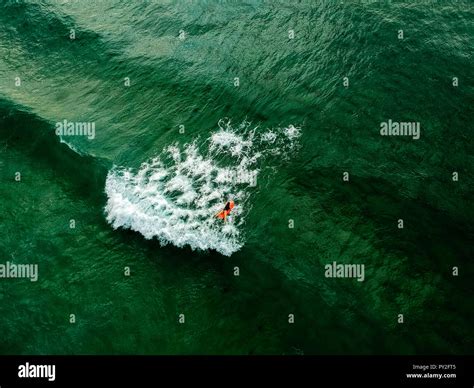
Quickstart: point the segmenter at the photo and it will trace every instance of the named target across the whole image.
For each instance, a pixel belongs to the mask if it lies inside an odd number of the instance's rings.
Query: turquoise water
[[[82,1],[3,1],[0,14],[0,249],[2,262],[39,264],[39,280],[0,279],[0,354],[397,354],[472,353],[473,161],[473,9],[471,1],[419,2],[304,2],[292,5],[275,2],[226,2]],[[325,265],[332,262],[365,264],[365,280],[326,278]],[[380,136],[380,124],[387,121],[420,122],[420,138]],[[94,123],[94,136],[56,134],[57,122]],[[231,197],[237,203],[230,222],[223,224],[213,216]],[[403,218],[404,229],[396,227]]]

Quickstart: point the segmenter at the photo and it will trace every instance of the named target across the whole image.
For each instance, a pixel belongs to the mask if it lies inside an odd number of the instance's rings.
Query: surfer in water
[[[216,214],[216,218],[217,217],[224,220],[225,223],[227,217],[230,213],[234,206],[234,202],[235,201],[231,200],[227,202],[223,210]]]

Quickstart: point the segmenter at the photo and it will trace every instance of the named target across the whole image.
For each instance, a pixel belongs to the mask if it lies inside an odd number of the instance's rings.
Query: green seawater
[[[39,280],[0,278],[0,354],[472,354],[474,350],[473,175],[474,69],[473,65],[474,11],[473,1],[343,1],[281,2],[196,1],[0,1],[0,262],[38,264]],[[233,166],[235,158],[209,153],[208,144],[224,119],[238,135],[243,122],[258,135],[293,125],[301,131],[293,149],[283,143],[254,167],[259,173],[256,187],[243,186],[239,210],[233,218],[241,247],[226,255],[215,249],[193,249],[186,241],[196,235],[205,248],[208,236],[197,226],[186,235],[189,224],[159,226],[173,217],[168,213],[154,213],[154,190],[133,192],[142,186],[132,186],[128,194],[135,202],[122,224],[114,226],[107,208],[112,196],[107,181],[117,171],[139,172],[142,164],[157,157],[169,168],[163,149],[174,144],[184,153],[194,141],[200,154],[217,165]],[[324,265],[334,262],[365,264],[365,280],[327,278]],[[380,135],[380,124],[387,121],[420,122],[420,138]],[[56,136],[56,122],[94,122],[96,136]],[[266,151],[256,141],[251,155]],[[216,222],[211,228],[226,241]],[[198,205],[180,204],[179,210]],[[170,193],[171,204],[179,200]]]

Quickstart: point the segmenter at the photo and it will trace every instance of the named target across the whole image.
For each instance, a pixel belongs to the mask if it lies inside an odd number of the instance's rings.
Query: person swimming
[[[230,213],[231,211],[234,207],[234,202],[235,201],[231,200],[227,202],[223,210],[216,214],[216,218],[217,217],[224,220],[225,223],[227,217]]]

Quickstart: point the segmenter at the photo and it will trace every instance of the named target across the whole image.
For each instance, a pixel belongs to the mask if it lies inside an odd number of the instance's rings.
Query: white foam
[[[78,154],[82,156],[84,156],[84,153],[82,152],[77,148],[65,140],[61,137],[59,137],[60,141],[60,143],[65,144],[69,149]]]
[[[291,125],[283,129],[284,134],[291,140],[296,138],[300,136],[301,132],[299,128],[297,128],[292,125]]]
[[[114,228],[128,228],[138,232],[148,239],[157,238],[162,245],[172,244],[178,247],[188,246],[200,250],[214,250],[224,255],[229,256],[240,249],[245,241],[242,229],[246,216],[251,206],[250,196],[254,188],[257,177],[261,170],[258,165],[259,159],[293,147],[300,134],[300,130],[292,126],[285,128],[258,133],[256,128],[250,129],[249,123],[243,123],[237,128],[232,127],[230,121],[220,121],[219,125],[220,129],[210,135],[204,146],[198,147],[195,142],[181,146],[174,144],[165,148],[160,155],[145,163],[136,171],[121,167],[115,167],[108,173],[105,190],[108,197],[105,209],[107,220]],[[231,198],[237,203],[232,212],[232,216],[225,224],[215,216]]]
[[[261,139],[263,142],[274,143],[277,138],[277,134],[274,131],[270,130],[266,132],[261,136]]]

